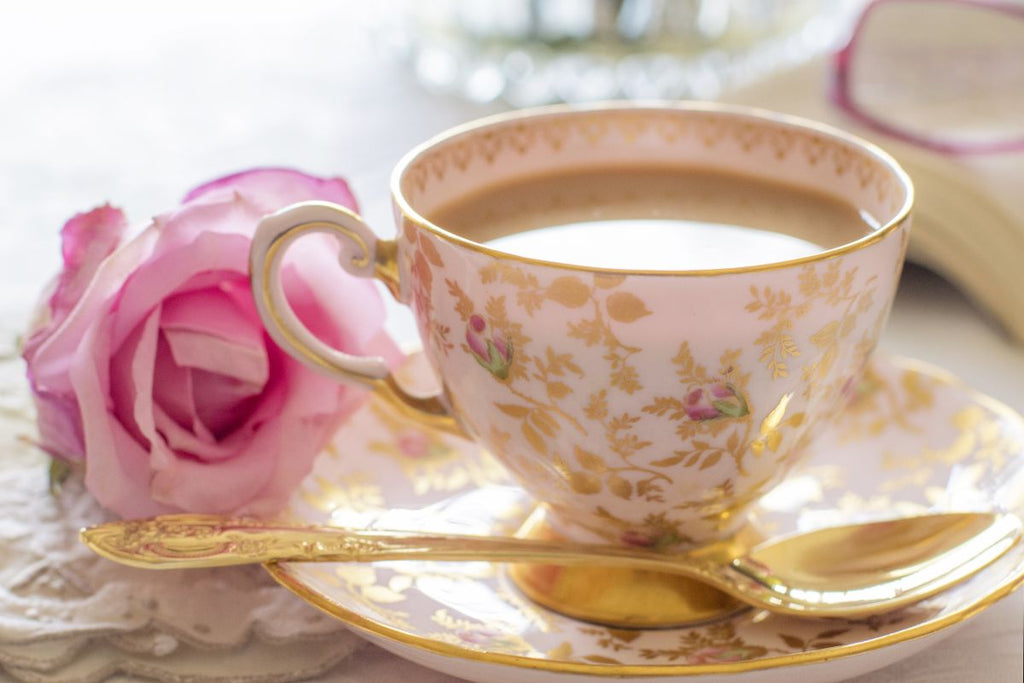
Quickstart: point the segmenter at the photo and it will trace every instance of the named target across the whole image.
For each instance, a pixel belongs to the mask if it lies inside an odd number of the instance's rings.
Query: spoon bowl
[[[126,565],[151,569],[197,568],[273,562],[365,562],[407,560],[472,561],[616,566],[682,575],[705,583],[749,605],[775,612],[816,617],[855,617],[887,611],[924,599],[963,580],[986,567],[1019,542],[1023,530],[1020,519],[1008,513],[966,512],[935,514],[825,528],[767,540],[735,558],[715,557],[699,549],[683,554],[669,554],[624,547],[502,537],[426,534],[408,531],[346,529],[327,526],[295,526],[245,519],[186,514],[108,523],[81,530],[81,540],[97,554]]]

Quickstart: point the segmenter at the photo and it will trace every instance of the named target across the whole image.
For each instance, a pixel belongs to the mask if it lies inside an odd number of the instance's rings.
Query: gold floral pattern
[[[768,379],[781,384],[770,405],[756,404],[748,390],[755,373],[742,345],[719,350],[715,364],[700,361],[693,346],[700,336],[680,341],[674,355],[659,360],[640,345],[623,340],[659,311],[646,280],[615,273],[564,273],[498,259],[482,259],[475,269],[478,280],[443,278],[448,259],[464,257],[442,246],[441,252],[414,256],[415,266],[432,273],[421,281],[436,283],[422,310],[423,328],[443,355],[451,345],[447,332],[460,325],[465,331],[462,352],[501,383],[486,390],[488,401],[457,402],[456,408],[496,455],[558,515],[611,541],[685,545],[720,534],[797,456],[812,433],[809,427],[836,405],[873,349],[887,305],[878,296],[878,275],[844,257],[798,268],[790,288],[749,284],[743,311],[765,326],[753,342]],[[675,447],[664,450],[670,439],[653,440],[648,434],[665,434],[665,422],[675,431]],[[675,367],[674,383],[652,374],[660,364]],[[699,354],[707,356],[706,342],[699,341]],[[667,491],[674,493],[675,503],[666,504]],[[643,374],[635,361],[645,358]],[[633,503],[628,510],[613,501]],[[594,500],[588,509],[581,496]]]
[[[751,299],[744,309],[772,325],[754,341],[761,349],[760,361],[765,364],[773,379],[788,377],[790,361],[804,355],[793,335],[794,321],[807,315],[818,301],[822,301],[839,313],[810,336],[809,341],[818,351],[817,359],[803,366],[802,378],[806,384],[805,393],[809,397],[828,375],[839,354],[841,340],[846,338],[858,330],[858,316],[874,310],[874,302],[877,297],[877,277],[871,275],[862,281],[858,280],[856,267],[843,269],[843,260],[828,261],[820,273],[817,264],[807,264],[801,268],[798,279],[799,294],[769,286],[750,286]]]
[[[678,663],[691,665],[723,664],[756,660],[772,654],[783,654],[830,648],[843,645],[839,639],[851,630],[851,626],[827,627],[816,633],[800,636],[784,633],[778,633],[779,644],[751,644],[739,635],[736,622],[727,621],[687,630],[679,635],[675,643],[668,647],[642,647],[638,649],[633,646],[641,634],[636,631],[602,628],[584,628],[583,632],[595,637],[598,645],[609,652],[629,652],[646,661]],[[621,664],[621,659],[602,657],[605,663]],[[890,624],[898,623],[901,617],[897,616]]]

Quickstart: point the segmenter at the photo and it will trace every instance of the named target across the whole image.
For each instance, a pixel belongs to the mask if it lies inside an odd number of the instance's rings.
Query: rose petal
[[[158,235],[153,254],[158,255],[188,247],[200,236],[209,234],[242,236],[251,240],[257,223],[267,212],[244,196],[232,194],[223,198],[224,200],[211,203],[196,203],[184,206],[172,212],[155,217],[152,229]],[[247,262],[248,250],[241,255]]]
[[[122,210],[107,204],[85,213],[77,214],[64,225],[61,231],[63,260],[66,276],[82,284],[86,284],[95,272],[100,263],[116,249],[128,224]]]
[[[155,233],[147,232],[116,251],[101,263],[93,278],[79,299],[77,304],[64,320],[26,346],[24,355],[30,366],[30,380],[34,391],[49,391],[59,393],[70,393],[71,385],[69,372],[72,359],[78,349],[82,348],[83,340],[87,329],[108,312],[112,301],[130,273],[139,265],[149,253],[156,238]]]
[[[206,428],[212,432],[217,439],[221,439],[240,428],[246,422],[259,400],[264,387],[240,382],[228,377],[199,370],[192,370],[194,385],[197,415]]]
[[[152,472],[150,463],[152,455],[144,449],[116,422],[109,422],[111,450],[102,454],[89,453],[85,482],[88,489],[102,506],[125,518],[147,517],[181,511],[177,508],[166,505],[154,499],[151,493]]]
[[[110,393],[114,403],[114,411],[128,431],[136,436],[144,447],[151,447],[160,438],[156,431],[153,410],[153,403],[155,375],[154,371],[159,337],[159,324],[161,308],[156,307],[123,346],[111,356]]]
[[[281,453],[304,453],[301,441],[291,444],[282,444],[277,437],[283,420],[278,419],[266,422],[251,440],[247,441],[235,457],[214,461],[201,461],[184,458],[163,458],[154,469],[152,488],[154,498],[164,503],[185,510],[218,514],[237,514],[244,504],[259,496],[276,474],[281,460],[290,460]],[[275,397],[267,397],[272,404]],[[283,386],[276,392],[283,393]]]
[[[200,332],[220,337],[234,343],[260,346],[261,333],[252,327],[261,328],[259,318],[250,316],[246,309],[239,309],[235,292],[240,284],[238,277],[225,278],[221,277],[214,286],[191,290],[184,294],[174,296],[164,301],[161,328],[165,330],[178,330]],[[245,280],[242,290],[248,291],[248,284]]]
[[[372,282],[346,274],[332,258],[325,258],[321,252],[316,258],[311,253],[297,263],[287,263],[281,271],[284,293],[301,322],[319,338],[341,350],[359,354],[377,334],[386,317],[384,305]]]
[[[37,349],[68,316],[83,295],[101,263],[113,252],[120,240],[126,224],[123,213],[118,209],[106,205],[85,213],[77,214],[66,223],[61,231],[64,266],[60,274],[51,282],[43,296],[45,301],[37,306],[23,349],[23,355],[31,366]]]
[[[243,457],[255,433],[263,428],[264,423],[281,418],[286,389],[286,385],[276,370],[270,381],[259,396],[245,397],[241,406],[231,404],[230,399],[219,407],[222,420],[235,420],[228,433],[212,434],[205,436],[215,425],[208,426],[206,421],[215,421],[205,414],[204,402],[206,395],[202,381],[196,382],[192,372],[188,373],[195,387],[193,391],[198,398],[194,419],[197,426],[195,432],[202,430],[202,434],[192,433],[185,424],[173,419],[158,402],[154,407],[157,428],[164,438],[168,446],[202,462],[211,463],[234,457]],[[224,417],[224,410],[237,410],[238,414],[230,413]],[[216,391],[225,392],[224,386],[217,386]]]
[[[299,272],[297,268],[286,268],[282,273],[285,292],[299,319],[316,335],[332,346],[348,353],[382,358],[390,367],[394,367],[403,354],[389,337],[381,334],[385,313],[382,302],[376,291],[367,291],[367,286],[372,290],[372,283],[355,280],[334,291],[347,293],[344,297],[326,295],[322,290],[332,283],[330,278],[309,277],[308,271]],[[318,406],[319,397],[335,380],[308,370],[303,377],[305,381],[315,382],[316,389],[291,390],[300,413],[305,414],[324,412]],[[309,283],[316,283],[317,287],[311,287]],[[350,386],[353,391],[358,389]]]
[[[124,517],[146,516],[170,512],[171,508],[154,503],[149,494],[150,469],[148,452],[107,410],[107,390],[106,361],[109,357],[110,319],[101,319],[85,331],[69,371],[70,381],[79,399],[86,451],[88,455],[86,471],[86,486],[102,505]]]
[[[233,304],[229,298],[215,291],[205,290],[183,297],[174,297],[165,304],[161,322],[161,327],[176,364],[182,367],[199,368],[250,386],[249,393],[257,393],[267,380],[269,369],[263,341],[263,332],[258,322],[246,318]]]
[[[258,168],[227,176],[204,184],[190,191],[182,202],[187,203],[209,199],[211,194],[221,197],[223,192],[237,192],[252,198],[269,214],[293,203],[309,200],[331,201],[358,212],[358,205],[346,181],[340,178],[317,178],[289,168]]]
[[[112,343],[117,344],[124,338],[141,318],[145,317],[155,302],[161,302],[175,295],[195,288],[197,284],[189,285],[194,278],[203,277],[203,286],[210,282],[235,278],[247,279],[248,267],[247,260],[249,241],[245,236],[205,232],[198,236],[184,248],[171,249],[156,255],[138,268],[125,283],[118,305],[118,324],[114,329]]]
[[[53,324],[57,324],[65,318],[84,293],[100,265],[117,247],[127,226],[127,222],[122,211],[107,204],[86,213],[77,214],[64,225],[61,232],[64,267],[58,278],[56,288],[49,302]]]
[[[74,395],[56,394],[44,391],[39,391],[33,395],[36,412],[36,421],[39,434],[38,446],[53,456],[65,459],[76,460],[84,458],[85,450],[82,434],[82,426],[78,403]]]
[[[211,382],[207,373],[181,366],[176,362],[165,335],[161,333],[154,361],[153,401],[152,406],[154,432],[145,436],[152,441],[161,440],[172,451],[181,453],[181,457],[190,457],[205,461],[223,460],[234,455],[245,444],[224,444],[220,438],[246,420],[264,386],[237,382],[227,377],[216,376]]]
[[[280,454],[269,450],[249,448],[243,457],[231,458],[216,462],[201,462],[178,458],[168,458],[153,476],[151,489],[154,500],[171,507],[210,514],[248,514],[239,512],[239,501],[250,501],[259,496],[267,481],[274,473],[275,460]]]
[[[194,387],[194,403],[198,417],[210,432],[221,437],[243,423],[267,381],[270,369],[266,349],[265,334],[247,288],[243,296],[238,296],[239,284],[227,280],[216,290],[208,289],[174,297],[165,303],[161,325],[177,366],[190,368]]]
[[[154,405],[154,421],[155,427],[163,442],[171,452],[175,453],[175,458],[186,457],[193,457],[202,461],[218,461],[237,455],[237,448],[226,446],[218,443],[214,437],[197,418],[198,428],[190,430],[174,419],[160,405]]]
[[[176,364],[163,334],[161,334],[158,343],[154,369],[154,412],[157,429],[173,448],[178,448],[171,441],[179,442],[197,440],[208,447],[216,445],[216,438],[199,417],[195,399],[195,389],[191,370]],[[173,421],[178,429],[172,428],[165,420]],[[189,452],[196,454],[196,446],[189,446]]]

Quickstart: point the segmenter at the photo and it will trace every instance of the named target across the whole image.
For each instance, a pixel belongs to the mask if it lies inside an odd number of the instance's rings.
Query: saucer
[[[519,593],[500,566],[484,562],[291,563],[266,567],[277,581],[382,647],[419,664],[471,681],[506,682],[548,681],[569,673],[573,681],[623,680],[708,682],[715,681],[789,681],[798,665],[802,683],[843,680],[888,665],[929,647],[969,618],[1024,584],[1024,545],[1018,544],[999,560],[963,584],[908,608],[863,619],[800,619],[752,609],[707,624],[675,629],[617,629],[580,622],[537,606]],[[1003,509],[1024,516],[1024,417],[968,387],[941,370],[912,360],[878,357],[842,416],[815,438],[804,464],[750,511],[749,525],[765,535],[930,512]],[[536,504],[510,481],[502,466],[473,444],[411,425],[372,400],[346,423],[293,498],[285,516],[304,523],[490,535],[512,535]]]

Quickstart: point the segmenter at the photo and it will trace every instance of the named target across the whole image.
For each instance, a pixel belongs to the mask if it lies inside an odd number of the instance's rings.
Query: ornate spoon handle
[[[679,574],[718,584],[714,576],[716,565],[688,555],[668,556],[654,552],[620,547],[513,538],[434,534],[422,535],[415,532],[360,530],[314,526],[291,526],[244,519],[229,520],[216,516],[182,514],[110,523],[82,530],[81,540],[97,554],[126,565],[150,569],[182,569],[273,562],[356,562],[412,560],[517,562],[549,562],[562,565],[605,563]]]

